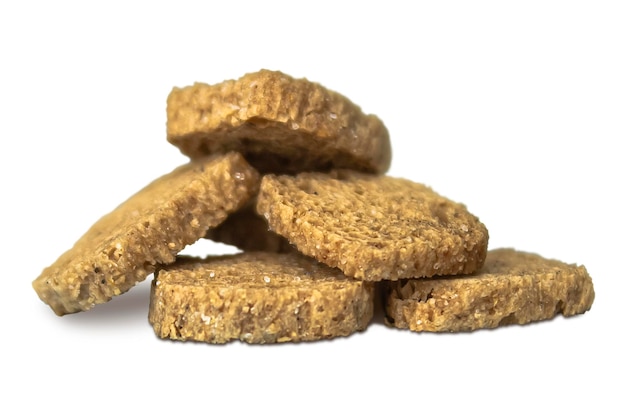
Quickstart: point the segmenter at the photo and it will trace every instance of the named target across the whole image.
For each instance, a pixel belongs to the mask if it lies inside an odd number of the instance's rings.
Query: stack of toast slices
[[[346,97],[307,79],[296,79],[278,71],[262,70],[214,85],[200,84],[173,89],[167,99],[167,140],[190,158],[190,162],[153,181],[98,221],[32,283],[37,294],[58,316],[87,310],[127,291],[153,273],[148,320],[159,338],[221,343],[239,340],[249,343],[299,342],[333,338],[364,330],[371,323],[376,305],[382,306],[386,325],[418,332],[460,332],[549,319],[558,314],[570,316],[588,312],[595,298],[592,280],[584,266],[573,265],[508,248],[488,249],[488,229],[465,205],[442,196],[426,185],[384,175],[391,163],[391,145],[388,130],[378,117],[366,114]],[[178,255],[181,250],[203,238],[236,246],[242,251],[233,255],[208,254],[204,259]]]

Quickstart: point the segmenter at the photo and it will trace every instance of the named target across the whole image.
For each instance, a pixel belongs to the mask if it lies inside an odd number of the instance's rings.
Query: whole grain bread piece
[[[239,154],[231,153],[226,155],[218,155],[181,166],[154,181],[96,222],[75,244],[72,248],[63,254],[33,282],[33,287],[41,299],[59,315],[87,310],[98,304],[109,301],[112,297],[125,292],[154,271],[157,263],[172,263],[180,250],[206,235],[207,229],[221,223],[227,216],[247,203],[258,191],[259,175]]]
[[[366,328],[373,315],[374,290],[373,283],[354,280],[346,277],[337,269],[331,268],[296,253],[284,254],[261,252],[246,252],[238,254],[203,259],[180,257],[176,263],[158,269],[152,282],[149,313],[149,319],[158,337],[179,340],[189,340],[213,343],[226,343],[233,340],[262,344],[267,343],[311,341],[349,335]]]
[[[183,154],[195,158],[216,152],[231,150],[241,152],[252,165],[262,172],[285,173],[328,170],[332,168],[347,168],[374,173],[384,173],[389,167],[391,159],[391,148],[388,131],[382,121],[374,115],[366,115],[359,107],[343,96],[307,79],[296,79],[277,71],[261,70],[243,76],[236,80],[229,80],[213,85],[199,83],[183,88],[174,88],[167,98],[167,140],[178,147]]]
[[[330,173],[303,173],[294,177],[269,175],[263,178],[257,201],[257,212],[266,218],[271,229],[289,240],[300,252],[328,265],[342,270],[346,275],[360,279],[373,281],[472,273],[482,266],[487,250],[488,232],[485,226],[461,204],[440,196],[427,186],[404,179],[364,174],[343,170]]]
[[[387,325],[419,332],[457,332],[496,327],[511,324],[520,324],[549,319],[558,314],[569,316],[584,313],[590,309],[595,296],[592,280],[585,267],[547,259],[535,254],[507,249],[496,249],[488,252],[485,264],[481,271],[471,276],[424,279],[413,279],[381,283]]]
[[[256,213],[255,204],[249,204],[236,212],[229,215],[225,221],[216,227],[209,229],[205,237],[212,240],[234,246],[245,251],[260,251],[281,253],[285,253],[295,251],[295,248],[283,237],[269,230],[269,226],[264,218]]]

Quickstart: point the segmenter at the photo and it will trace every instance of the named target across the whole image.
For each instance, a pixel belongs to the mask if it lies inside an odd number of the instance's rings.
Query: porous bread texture
[[[174,88],[167,98],[167,140],[178,147],[183,154],[195,158],[216,152],[232,150],[241,152],[252,165],[262,172],[291,173],[313,170],[318,171],[334,168],[346,168],[375,173],[384,173],[389,167],[391,159],[391,148],[388,130],[377,116],[364,114],[359,107],[343,96],[307,79],[296,79],[277,71],[263,70],[247,74],[236,80],[229,80],[213,85],[199,83],[183,88]]]
[[[456,332],[495,327],[512,324],[523,324],[552,318],[558,314],[569,316],[584,313],[590,309],[595,296],[592,280],[585,267],[547,259],[535,254],[507,249],[496,249],[488,252],[485,264],[481,271],[471,276],[435,278],[423,280],[406,280],[382,283],[383,302],[387,325],[419,332]]]
[[[295,251],[294,247],[283,237],[269,230],[268,224],[265,219],[257,214],[253,204],[248,204],[247,206],[228,216],[226,220],[216,227],[209,229],[205,237],[212,240],[234,246],[245,251],[259,251],[283,253]]]
[[[482,266],[487,250],[488,232],[485,226],[461,204],[440,196],[427,186],[404,179],[363,174],[344,170],[331,173],[303,173],[294,177],[267,175],[262,180],[257,202],[257,212],[266,218],[271,230],[283,236],[301,252],[330,266],[339,268],[348,276],[370,281],[395,280],[402,278],[473,273]]]
[[[154,181],[96,222],[75,244],[72,248],[63,254],[33,282],[33,287],[43,302],[49,305],[58,316],[90,309],[95,305],[109,301],[112,297],[125,292],[154,271],[157,263],[165,264],[174,262],[177,253],[185,247],[206,235],[207,229],[221,223],[227,216],[247,203],[258,191],[259,175],[239,154],[232,153],[225,155],[217,155],[183,165]]]
[[[184,341],[191,340],[212,343],[225,343],[234,340],[257,344],[310,341],[349,335],[366,328],[373,315],[374,289],[373,283],[356,281],[346,277],[337,269],[331,268],[295,253],[283,254],[255,252],[198,259],[181,257],[176,263],[157,269],[151,288],[149,319],[158,337]]]

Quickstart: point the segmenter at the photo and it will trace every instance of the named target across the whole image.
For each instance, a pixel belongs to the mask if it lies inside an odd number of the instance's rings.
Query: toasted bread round
[[[183,88],[174,88],[168,96],[167,105],[167,139],[186,155],[195,158],[214,153],[232,150],[241,152],[252,165],[262,172],[289,173],[313,170],[319,171],[334,168],[346,168],[375,173],[383,173],[389,168],[391,157],[391,148],[388,131],[380,119],[373,115],[365,115],[360,108],[345,97],[318,84],[304,79],[296,79],[277,71],[263,70],[247,74],[236,80],[229,80],[213,85],[199,83]]]
[[[266,218],[271,230],[286,238],[301,252],[330,266],[339,268],[348,276],[370,281],[395,280],[402,278],[472,273],[482,266],[487,251],[488,233],[485,226],[461,204],[440,196],[427,186],[398,178],[362,174],[351,171],[338,171],[331,173],[302,173],[295,177],[268,175],[263,178],[257,201],[257,212]]]
[[[366,328],[373,315],[373,283],[362,282],[345,277],[338,269],[331,268],[295,253],[281,254],[262,252],[247,252],[238,254],[202,259],[180,257],[178,261],[157,271],[151,287],[149,318],[157,337],[178,340],[191,340],[212,343],[225,343],[235,339],[250,343],[265,343],[310,341],[348,335]]]
[[[96,222],[75,244],[72,248],[63,254],[32,283],[39,297],[59,315],[87,310],[98,304],[108,301],[114,296],[125,292],[154,271],[157,263],[167,264],[173,262],[177,253],[186,246],[205,236],[208,228],[218,225],[231,213],[245,205],[258,191],[259,175],[239,154],[230,153],[188,163],[157,179]]]
[[[383,300],[387,325],[419,332],[450,332],[469,331],[511,324],[520,324],[549,319],[558,314],[569,316],[583,313],[590,309],[595,295],[592,280],[584,266],[571,265],[559,261],[546,259],[538,255],[509,249],[496,249],[488,252],[485,264],[481,271],[471,276],[424,279],[413,279],[382,283]]]
[[[214,241],[234,246],[245,251],[259,251],[283,253],[295,251],[292,245],[283,237],[269,230],[267,222],[263,217],[258,215],[255,210],[254,205],[250,204],[232,214],[222,223],[216,227],[209,229],[205,237]]]

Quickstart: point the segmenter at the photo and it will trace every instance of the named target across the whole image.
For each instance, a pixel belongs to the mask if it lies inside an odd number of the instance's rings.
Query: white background
[[[346,4],[327,1],[305,3],[244,2],[148,4],[40,2],[3,2],[0,8],[0,144],[2,288],[0,346],[0,415],[90,415],[163,414],[338,415],[624,415],[624,293],[625,288],[624,153],[621,142],[626,138],[626,16],[624,2],[542,1],[512,2],[363,2]],[[157,340],[147,320],[149,279],[118,298],[91,311],[59,318],[39,300],[30,283],[97,219],[153,179],[187,161],[165,138],[165,100],[172,87],[200,82],[215,83],[263,68],[273,69],[318,82],[349,97],[366,112],[378,115],[390,130],[394,155],[390,174],[426,183],[443,195],[465,203],[490,229],[490,248],[508,246],[586,266],[594,280],[596,299],[591,311],[580,317],[464,334],[420,334],[389,329],[378,323],[352,337],[317,343],[256,346],[235,343],[223,346]],[[233,250],[207,244],[188,249],[199,254]]]

